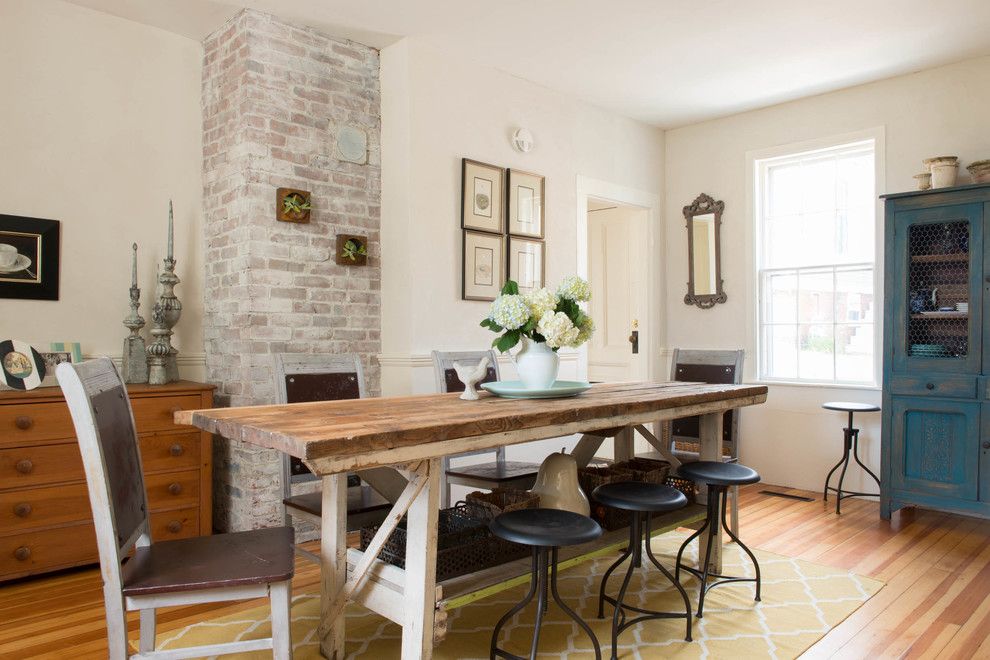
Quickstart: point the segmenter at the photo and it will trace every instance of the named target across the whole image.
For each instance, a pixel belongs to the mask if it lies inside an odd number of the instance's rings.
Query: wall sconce
[[[520,152],[527,153],[533,149],[534,145],[534,139],[532,134],[528,129],[520,128],[513,133],[512,140],[513,147]]]

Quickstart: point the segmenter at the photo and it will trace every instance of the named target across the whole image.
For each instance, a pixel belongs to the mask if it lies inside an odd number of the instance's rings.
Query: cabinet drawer
[[[918,375],[893,375],[890,379],[889,388],[891,393],[897,395],[925,395],[945,397],[970,398],[976,398],[977,380],[976,376],[951,376],[939,374],[930,376]]]
[[[19,488],[52,484],[69,481],[85,481],[81,457],[77,443],[64,444],[6,449],[0,449],[0,489]]]
[[[153,474],[145,477],[145,483],[150,509],[154,511],[159,509],[168,508],[198,506],[199,502],[200,470],[190,470],[182,472]]]
[[[0,534],[77,522],[91,522],[92,516],[87,489],[84,483],[0,492]]]
[[[199,536],[199,519],[197,506],[184,509],[151,514],[151,532],[153,541],[158,541]]]
[[[175,430],[188,430],[189,427],[175,425],[173,418],[174,414],[181,410],[193,410],[202,407],[201,397],[197,395],[189,395],[185,396],[163,397],[132,398],[131,402],[138,434],[160,431]]]
[[[60,439],[75,439],[75,433],[67,405],[63,402],[30,404],[0,405],[0,447],[22,446]]]
[[[150,472],[166,470],[178,470],[186,468],[198,468],[200,464],[200,436],[198,432],[183,434],[146,436],[139,438],[142,465],[145,472]]]
[[[21,575],[77,565],[97,562],[98,558],[94,528],[92,522],[75,526],[27,532],[13,536],[0,537],[0,580],[12,578]]]

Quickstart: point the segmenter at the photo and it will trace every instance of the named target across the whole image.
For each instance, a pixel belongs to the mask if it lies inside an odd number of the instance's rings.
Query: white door
[[[647,225],[648,213],[646,209],[589,200],[588,223],[589,269],[592,292],[590,310],[597,328],[588,348],[588,372],[590,381],[609,382],[646,380],[648,371],[645,356],[650,328],[646,327],[647,313],[646,297],[648,241]],[[638,353],[631,339],[634,332],[638,333]]]

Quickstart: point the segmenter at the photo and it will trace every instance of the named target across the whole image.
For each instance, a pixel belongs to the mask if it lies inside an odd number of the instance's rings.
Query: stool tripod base
[[[684,589],[654,555],[650,543],[650,515],[645,513],[645,539],[646,555],[679,592],[684,604],[684,612],[661,612],[637,607],[623,603],[632,576],[635,570],[643,565],[642,558],[642,550],[644,542],[643,523],[643,513],[632,512],[629,547],[625,551],[607,570],[602,580],[600,589],[598,618],[604,618],[604,602],[614,606],[612,630],[612,660],[617,659],[618,636],[626,629],[640,622],[657,619],[686,619],[686,630],[685,641],[692,642],[692,619],[690,602]],[[605,592],[609,576],[629,558],[629,566],[617,597],[608,596]],[[626,611],[641,615],[627,619]]]
[[[501,628],[537,596],[537,610],[529,660],[535,660],[537,655],[541,625],[549,604],[550,595],[563,611],[582,628],[592,641],[596,660],[601,660],[600,644],[590,627],[568,606],[562,601],[557,588],[557,563],[558,547],[533,547],[532,564],[532,576],[529,592],[520,602],[504,614],[493,629],[490,650],[490,659],[503,658],[510,660],[527,660],[526,657],[513,654],[497,647],[498,638]],[[547,575],[548,567],[550,572],[549,580]]]
[[[754,554],[732,531],[726,520],[727,486],[708,485],[707,515],[704,524],[683,542],[678,551],[676,560],[675,579],[679,580],[680,571],[682,570],[701,580],[697,618],[703,618],[703,611],[706,594],[713,588],[734,583],[751,582],[755,583],[755,601],[761,601],[761,574],[759,564]],[[749,557],[755,569],[755,577],[742,577],[713,573],[709,570],[713,543],[715,538],[721,533],[721,526],[729,536]],[[710,527],[710,531],[701,569],[688,566],[681,561],[684,550],[691,542]],[[720,496],[721,498],[721,518],[718,514]],[[699,546],[699,560],[701,555]]]
[[[852,427],[852,412],[849,412],[849,426],[844,429],[844,449],[842,459],[831,469],[827,475],[823,492],[823,502],[828,503],[828,495],[830,491],[836,493],[836,514],[841,514],[841,500],[853,497],[880,497],[880,493],[867,493],[845,490],[841,486],[850,463],[850,455],[859,466],[876,482],[878,489],[881,487],[879,478],[862,462],[858,455],[858,437],[859,429]],[[841,467],[837,487],[829,486],[833,475]]]

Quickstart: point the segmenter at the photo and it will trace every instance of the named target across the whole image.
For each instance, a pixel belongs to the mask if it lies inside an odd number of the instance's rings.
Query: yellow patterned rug
[[[647,621],[624,631],[619,640],[619,658],[795,658],[882,589],[884,583],[841,570],[756,550],[763,574],[762,602],[754,603],[752,582],[720,587],[708,592],[704,618],[693,623],[694,642],[685,643],[683,619]],[[450,612],[449,633],[433,655],[440,660],[488,659],[491,630],[498,618],[525,595],[528,586],[517,587]],[[561,596],[591,625],[601,643],[604,659],[610,656],[610,610],[606,604],[606,619],[596,620],[599,579],[617,555],[593,560],[561,572],[558,577]],[[263,637],[271,633],[266,606],[159,635],[159,649]],[[380,660],[399,658],[400,627],[358,606],[349,606],[346,616],[347,653],[350,658]],[[594,658],[590,643],[585,634],[551,602],[541,633],[540,656],[571,660]],[[319,594],[304,594],[294,597],[292,612],[293,655],[298,660],[320,658],[316,633],[319,611]],[[643,584],[641,568],[630,582],[631,604],[662,611],[682,608],[682,600],[654,567]],[[527,657],[536,609],[532,605],[503,629],[502,647]],[[672,567],[674,553],[686,534],[677,531],[654,539],[654,551],[665,566]],[[725,545],[724,562],[726,574],[751,575],[751,566],[737,545]],[[696,609],[698,581],[681,573],[690,598]],[[609,579],[614,591],[620,586],[623,566]],[[270,652],[223,657],[270,658]],[[685,553],[695,563],[697,543]]]

